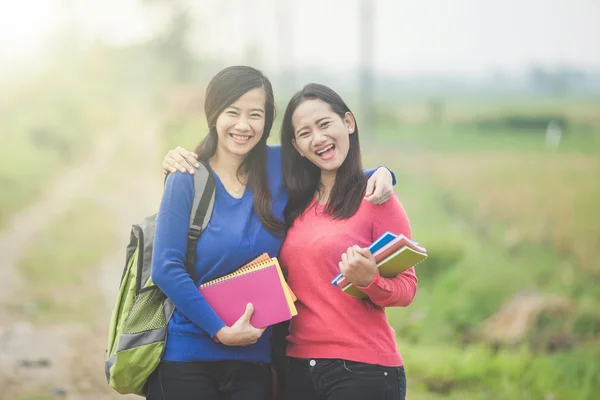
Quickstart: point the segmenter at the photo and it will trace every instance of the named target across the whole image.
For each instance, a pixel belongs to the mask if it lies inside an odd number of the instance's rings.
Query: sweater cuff
[[[217,318],[209,320],[204,321],[202,328],[209,334],[212,339],[216,339],[215,334],[224,327],[227,325],[218,317]]]
[[[378,269],[374,278],[368,286],[360,286],[356,285],[359,289],[365,293],[370,299],[375,301],[377,300],[381,300],[387,297],[388,292],[383,286],[383,280],[380,275]]]

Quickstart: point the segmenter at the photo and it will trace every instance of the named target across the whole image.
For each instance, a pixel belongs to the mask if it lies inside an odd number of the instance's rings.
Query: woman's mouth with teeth
[[[335,146],[332,144],[322,149],[317,151],[317,155],[322,156],[326,153],[334,149]]]
[[[246,142],[250,140],[252,138],[249,136],[243,136],[234,134],[230,134],[230,135],[235,141],[240,142]]]

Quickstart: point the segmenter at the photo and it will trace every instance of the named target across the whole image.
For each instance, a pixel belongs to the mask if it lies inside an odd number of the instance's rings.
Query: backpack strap
[[[190,218],[190,226],[188,232],[188,242],[186,258],[186,270],[195,282],[197,280],[195,268],[196,256],[196,245],[201,234],[207,226],[211,217],[214,204],[215,192],[215,183],[210,166],[204,161],[200,161],[200,167],[197,168],[193,176],[194,180],[194,196]]]

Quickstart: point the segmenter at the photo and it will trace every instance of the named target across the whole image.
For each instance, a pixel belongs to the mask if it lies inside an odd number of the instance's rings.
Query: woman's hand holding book
[[[361,248],[356,245],[347,249],[347,251],[342,254],[341,260],[338,265],[342,274],[347,282],[350,282],[357,286],[366,287],[372,282],[376,275],[377,271],[377,265],[374,257],[368,248]]]
[[[257,329],[250,324],[250,319],[254,311],[252,304],[249,302],[244,313],[231,327],[226,326],[217,332],[215,336],[222,344],[229,346],[245,346],[255,344],[264,332],[266,328]]]

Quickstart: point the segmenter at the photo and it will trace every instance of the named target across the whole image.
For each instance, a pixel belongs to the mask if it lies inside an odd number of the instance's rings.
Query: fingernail
[[[194,165],[198,168],[201,166],[199,165],[201,164],[197,163]]]

